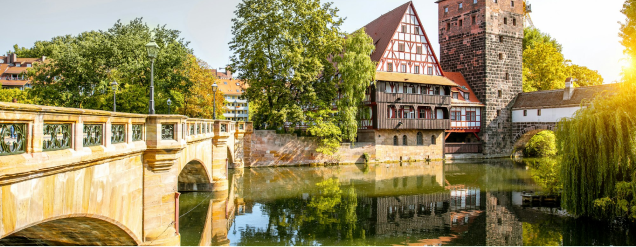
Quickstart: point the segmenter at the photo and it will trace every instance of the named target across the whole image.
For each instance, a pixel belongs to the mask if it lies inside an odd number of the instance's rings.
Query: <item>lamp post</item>
[[[151,31],[151,41],[145,45],[147,49],[149,59],[151,60],[151,76],[150,95],[149,110],[149,114],[155,114],[154,101],[154,62],[158,52],[159,48],[159,47],[155,41],[155,33]]]
[[[213,96],[213,120],[216,120],[216,98],[215,100],[216,96],[217,86],[216,81],[212,86],[212,90],[214,95]]]
[[[113,92],[113,112],[116,112],[116,91],[118,83],[115,81],[114,80],[111,84]]]
[[[168,113],[170,116],[171,112],[171,100],[169,99],[168,98],[167,103],[169,109],[169,113]]]

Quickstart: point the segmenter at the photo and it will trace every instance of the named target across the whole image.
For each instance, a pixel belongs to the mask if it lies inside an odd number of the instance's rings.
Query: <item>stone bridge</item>
[[[41,243],[53,245],[180,245],[180,236],[178,230],[178,191],[215,191],[227,194],[228,184],[227,167],[240,167],[249,160],[250,145],[242,145],[251,139],[252,127],[251,122],[234,122],[222,120],[196,119],[178,115],[149,115],[8,103],[0,103],[0,243]]]
[[[514,122],[513,125],[513,131],[512,135],[513,139],[513,143],[515,143],[523,136],[529,132],[532,136],[537,133],[543,130],[550,130],[555,131],[557,122]]]

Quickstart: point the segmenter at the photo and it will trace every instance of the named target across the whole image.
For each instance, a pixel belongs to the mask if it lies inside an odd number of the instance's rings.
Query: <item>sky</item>
[[[235,9],[240,0],[71,0],[40,0],[18,1],[3,0],[3,13],[10,13],[15,24],[8,21],[3,22],[4,26],[11,25],[0,37],[0,54],[12,50],[14,44],[24,47],[32,47],[36,40],[49,40],[55,36],[70,34],[75,35],[87,30],[107,30],[118,20],[126,22],[141,16],[149,26],[164,25],[168,28],[182,31],[181,36],[192,43],[188,46],[194,50],[194,55],[204,60],[213,68],[222,68],[229,63],[230,52],[228,44],[232,38],[231,27]],[[622,53],[623,49],[618,36],[620,24],[626,18],[620,12],[624,0],[529,0],[533,11],[531,17],[536,27],[552,36],[563,45],[563,55],[574,63],[599,71],[607,83],[620,79]],[[353,32],[383,14],[406,2],[406,0],[332,0],[335,6],[340,10],[339,15],[346,18],[341,31]],[[439,56],[437,3],[433,0],[413,0],[417,12],[436,54]]]

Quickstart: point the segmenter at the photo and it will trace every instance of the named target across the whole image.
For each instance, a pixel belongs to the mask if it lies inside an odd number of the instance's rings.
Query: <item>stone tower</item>
[[[482,113],[480,138],[484,141],[484,154],[491,155],[509,155],[512,149],[512,136],[511,109],[517,94],[522,92],[522,50],[523,28],[523,0],[439,0],[439,26],[440,62],[443,70],[451,72],[461,72],[476,94],[479,100],[486,105]]]

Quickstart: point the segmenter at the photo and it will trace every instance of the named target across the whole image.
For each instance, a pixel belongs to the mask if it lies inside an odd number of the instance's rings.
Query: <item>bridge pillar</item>
[[[228,146],[228,141],[232,136],[234,128],[231,121],[223,120],[216,120],[214,123],[213,153],[212,170],[212,183],[213,191],[228,191],[228,176],[227,172],[228,166]]]
[[[178,159],[187,144],[183,135],[182,123],[186,120],[186,116],[164,115],[149,115],[146,122],[146,140],[147,148],[143,155],[144,169],[143,181],[144,185],[143,212],[143,245],[180,245],[180,236],[176,229],[178,222],[178,210],[175,197],[178,189],[179,164]]]

